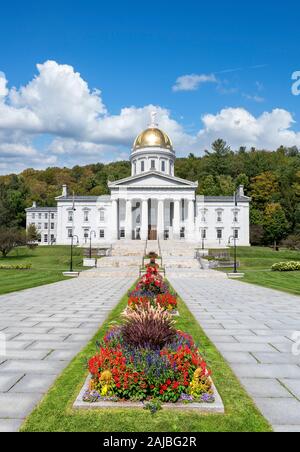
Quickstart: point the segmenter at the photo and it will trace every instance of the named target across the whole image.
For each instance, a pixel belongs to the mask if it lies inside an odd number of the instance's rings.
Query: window
[[[183,239],[185,238],[185,229],[183,226],[180,230],[180,238]]]
[[[51,243],[54,243],[55,242],[55,238],[54,234],[51,234]]]
[[[42,219],[42,214],[40,212],[38,215],[38,219]]]
[[[170,162],[170,172],[169,170],[171,176],[173,173],[173,163]]]
[[[167,162],[163,161],[161,163],[161,171],[164,172],[165,172],[166,168],[166,163]]]
[[[141,172],[144,172],[145,170],[145,163],[143,160],[141,163]]]
[[[41,230],[42,228],[42,224],[40,223],[38,223],[38,229]]]
[[[239,218],[239,214],[236,210],[233,215],[234,215],[233,221],[236,223],[238,223],[239,219],[238,216]]]
[[[73,222],[74,214],[74,212],[73,211],[69,211],[68,214],[68,222]]]
[[[84,229],[84,236],[85,240],[89,238],[89,230],[88,229]]]
[[[47,221],[48,217],[48,213],[45,213],[45,218]]]
[[[100,232],[100,239],[104,239],[105,237],[105,233],[104,229],[101,229]]]
[[[100,222],[105,222],[105,211],[104,209],[100,209]]]
[[[221,211],[217,211],[217,222],[222,222],[223,216],[223,212]]]
[[[73,230],[70,228],[68,228],[67,232],[68,230],[68,238],[72,238],[73,234]]]
[[[53,212],[51,215],[51,219],[54,220],[55,216]]]
[[[221,229],[217,229],[217,239],[221,240],[223,235],[223,230]]]
[[[201,237],[202,239],[206,239],[207,237],[207,233],[206,229],[202,229],[201,232]]]
[[[240,230],[236,229],[234,231],[234,237],[235,239],[239,239],[239,231]]]
[[[120,233],[120,238],[123,239],[125,238],[125,229],[123,228],[121,228]]]
[[[151,170],[155,170],[156,168],[155,160],[151,160]]]
[[[134,175],[136,175],[137,171],[137,166],[135,161],[134,163]]]
[[[35,219],[35,213],[32,213],[32,219]]]
[[[89,221],[89,212],[88,211],[84,211],[84,221],[87,222]]]
[[[44,243],[48,243],[48,236],[46,233],[44,236]]]
[[[53,223],[51,223],[51,230],[54,230],[55,226],[55,224]]]
[[[44,229],[48,229],[48,224],[46,223],[44,223]]]

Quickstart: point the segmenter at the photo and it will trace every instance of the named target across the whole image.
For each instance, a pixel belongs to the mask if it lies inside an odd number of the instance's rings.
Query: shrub
[[[152,349],[162,348],[168,343],[172,342],[177,334],[174,326],[174,322],[168,313],[163,308],[159,307],[153,308],[149,302],[147,306],[137,307],[136,310],[127,309],[123,314],[125,321],[122,327],[122,334],[123,340],[127,345],[142,348],[146,347]]]
[[[13,265],[5,264],[0,264],[0,270],[27,270],[31,269],[32,265],[33,264],[27,263],[29,264],[17,264]]]
[[[290,262],[283,262],[277,263],[272,266],[272,271],[283,272],[289,272],[296,271],[300,271],[300,262],[294,261]]]

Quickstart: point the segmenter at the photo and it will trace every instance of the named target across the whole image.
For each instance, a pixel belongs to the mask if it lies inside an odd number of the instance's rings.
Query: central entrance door
[[[148,240],[157,240],[158,235],[157,230],[157,201],[152,199],[149,200],[148,209],[148,222],[149,220],[148,227]]]
[[[157,229],[154,227],[149,226],[148,240],[152,241],[152,240],[156,241],[158,236],[157,232]]]

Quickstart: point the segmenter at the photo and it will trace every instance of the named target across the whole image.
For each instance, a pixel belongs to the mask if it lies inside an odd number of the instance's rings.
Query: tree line
[[[277,244],[283,240],[291,247],[300,247],[300,150],[296,147],[289,148],[281,147],[274,151],[241,148],[235,152],[220,138],[200,157],[191,154],[186,158],[177,158],[175,166],[175,174],[179,177],[199,182],[198,194],[214,196],[231,196],[239,185],[244,185],[246,194],[252,198],[251,207],[251,244]],[[19,174],[0,176],[0,230],[25,227],[25,208],[31,206],[34,200],[41,206],[55,206],[55,197],[60,195],[62,185],[67,184],[70,191],[78,195],[103,195],[109,193],[107,182],[131,176],[131,166],[127,160],[108,164],[100,163],[70,168],[58,168],[54,167],[43,170],[28,169]]]

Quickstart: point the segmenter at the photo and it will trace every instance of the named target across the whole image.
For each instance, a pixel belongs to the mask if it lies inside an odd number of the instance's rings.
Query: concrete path
[[[89,278],[82,278],[62,282],[1,296],[0,301],[0,432],[17,431],[25,418],[33,409],[61,372],[76,354],[81,350],[97,331],[111,310],[134,282],[136,276],[123,278],[120,274],[115,277]],[[6,354],[4,354],[3,342],[6,338]]]
[[[184,271],[181,278],[178,271],[174,275],[168,274],[171,283],[185,301],[208,336],[220,351],[268,421],[272,424],[275,431],[286,431],[300,432],[300,353],[296,357],[297,348],[292,339],[294,333],[298,331],[300,340],[300,297],[293,296],[285,293],[219,277],[214,271],[208,271],[205,278],[189,277]]]

